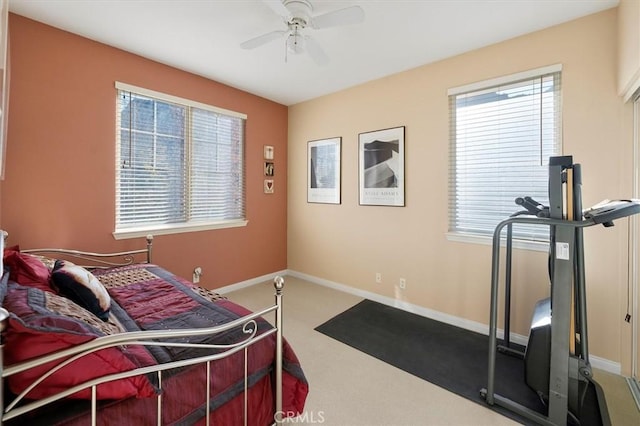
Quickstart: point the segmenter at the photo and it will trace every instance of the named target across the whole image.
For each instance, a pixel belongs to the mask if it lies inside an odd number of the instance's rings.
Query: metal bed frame
[[[278,275],[273,280],[275,291],[275,304],[262,310],[218,326],[202,328],[130,332],[100,337],[86,343],[5,367],[3,354],[4,344],[1,334],[6,329],[9,313],[5,308],[0,308],[0,424],[57,401],[84,389],[91,388],[91,425],[97,425],[97,386],[107,382],[145,374],[156,373],[160,391],[162,390],[162,372],[171,369],[199,364],[206,364],[207,381],[207,391],[206,400],[210,400],[211,362],[244,350],[244,425],[247,425],[248,412],[247,393],[249,387],[247,364],[249,347],[268,336],[275,334],[275,398],[274,425],[281,425],[283,421],[282,400],[283,350],[282,317],[282,303],[284,279]],[[43,399],[32,401],[25,400],[25,395],[48,377],[65,366],[84,356],[100,350],[126,344],[131,345],[203,348],[221,350],[215,354],[139,368],[124,372],[100,377],[75,386]],[[151,263],[153,236],[146,236],[147,248],[143,249],[113,253],[95,253],[83,251],[51,248],[22,250],[22,252],[41,255],[54,253],[65,257],[90,261],[92,265],[80,265],[89,268],[105,268],[133,264],[139,256],[146,255],[145,263]],[[60,361],[57,365],[44,375],[37,379],[26,389],[5,406],[4,380],[13,375],[55,361]],[[169,338],[211,335],[224,332],[239,327],[246,337],[241,341],[224,345],[165,342]],[[259,335],[257,333],[257,319],[271,313],[275,312],[275,323],[273,328]],[[162,425],[163,391],[157,394],[157,425]],[[206,425],[210,424],[210,404],[206,404]],[[3,246],[8,233],[0,230],[0,235],[4,234],[4,238],[0,238],[0,250]]]

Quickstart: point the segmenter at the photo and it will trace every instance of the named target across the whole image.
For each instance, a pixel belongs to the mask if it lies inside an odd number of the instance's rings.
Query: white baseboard
[[[621,364],[607,359],[596,356],[589,354],[589,360],[592,367],[611,373],[619,375],[622,375],[621,368]]]
[[[286,274],[309,282],[327,287],[350,294],[420,315],[438,321],[482,334],[489,335],[489,326],[485,324],[455,316],[413,304],[349,286],[314,276],[292,270],[287,270]],[[590,362],[593,367],[615,374],[621,375],[621,364],[616,362],[596,356],[590,355]],[[528,341],[528,337],[513,332],[509,334],[511,342],[525,346]],[[503,329],[497,329],[498,338],[502,338],[504,334]]]
[[[273,279],[278,275],[283,276],[289,275],[313,283],[377,302],[448,324],[486,335],[490,334],[488,325],[448,314],[371,292],[296,271],[286,269],[215,289],[217,293],[224,294],[248,287]],[[621,375],[621,363],[595,356],[590,354],[590,362],[593,367],[611,373]],[[511,341],[517,344],[526,345],[529,337],[514,333],[510,333]],[[503,329],[497,329],[498,338],[502,338],[504,334]]]
[[[277,276],[284,276],[288,274],[288,270],[282,270],[277,272],[276,272],[251,279],[218,288],[215,289],[216,292],[220,294],[225,294],[234,291],[238,290],[258,284],[269,280],[273,280]]]

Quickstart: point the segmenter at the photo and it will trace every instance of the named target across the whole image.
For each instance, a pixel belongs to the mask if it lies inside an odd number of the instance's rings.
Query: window
[[[521,208],[514,203],[517,197],[529,196],[548,206],[548,157],[561,154],[560,67],[555,66],[487,82],[449,90],[450,122],[449,233],[470,236],[491,236],[497,224]],[[513,228],[513,238],[532,241],[548,241],[549,229],[543,226],[516,224]]]
[[[241,226],[245,224],[244,160],[244,127],[245,115],[116,82],[117,93],[116,206],[116,237],[137,236],[146,232],[163,233],[231,226]]]

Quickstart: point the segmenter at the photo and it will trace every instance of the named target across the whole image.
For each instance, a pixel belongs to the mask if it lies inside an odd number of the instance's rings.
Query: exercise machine
[[[515,203],[525,208],[498,224],[493,235],[488,370],[487,388],[480,390],[487,404],[501,406],[539,424],[546,425],[611,425],[602,389],[593,378],[589,359],[587,325],[583,236],[584,228],[600,224],[610,228],[617,219],[640,213],[640,200],[623,200],[605,202],[583,211],[581,196],[581,164],[574,164],[571,156],[558,156],[549,159],[549,206],[544,206],[529,197],[518,198]],[[550,234],[550,250],[548,266],[550,281],[550,297],[535,304],[527,346],[523,352],[510,343],[510,318],[512,227],[518,224],[548,226]],[[497,352],[524,358],[524,382],[537,394],[547,407],[547,413],[540,413],[495,392]],[[497,335],[501,237],[503,229],[507,228],[505,263],[504,335],[502,344],[498,343]]]

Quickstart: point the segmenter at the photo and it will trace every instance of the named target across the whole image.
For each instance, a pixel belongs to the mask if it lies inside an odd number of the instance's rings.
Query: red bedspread
[[[209,291],[199,288],[155,265],[133,265],[93,272],[107,289],[112,299],[111,311],[127,331],[161,330],[209,327],[229,322],[249,313],[246,309]],[[161,387],[156,373],[148,375],[148,380],[162,392],[162,424],[195,424],[202,421],[206,408],[206,365],[198,365],[162,372]],[[245,351],[240,351],[234,355],[211,363],[210,397],[209,402],[212,424],[228,425],[243,424],[245,392],[244,387]],[[265,425],[273,423],[274,409],[274,384],[275,335],[271,335],[248,348],[246,362],[248,372],[247,415],[249,425]],[[146,398],[131,398],[119,401],[101,401],[99,406],[98,424],[138,425],[155,424],[158,403],[156,397]],[[296,355],[286,341],[283,348],[283,412],[303,412],[308,386]],[[150,365],[191,358],[211,353],[214,349],[149,346],[142,350],[132,351],[140,354],[137,364]],[[86,401],[73,402],[65,401],[46,410],[45,424],[87,425]],[[244,340],[243,330],[232,330],[213,336],[172,339],[177,342],[228,344]],[[266,320],[258,319],[258,335],[272,328]]]

